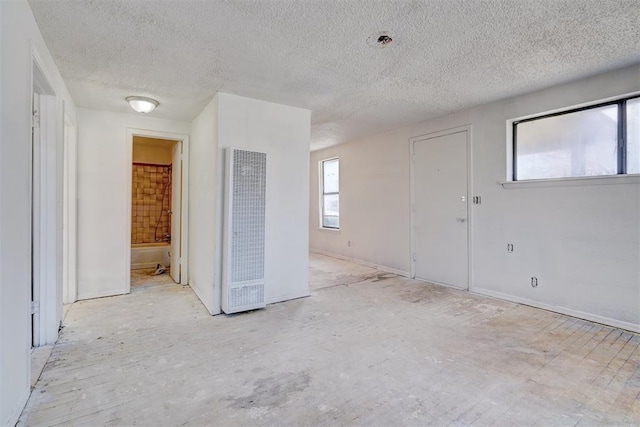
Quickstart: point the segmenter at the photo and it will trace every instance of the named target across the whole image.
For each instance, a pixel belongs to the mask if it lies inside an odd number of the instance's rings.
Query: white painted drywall
[[[68,115],[75,120],[75,108],[72,100],[39,31],[27,1],[19,0],[8,2],[0,2],[0,106],[1,115],[0,136],[0,315],[0,425],[14,425],[29,394],[30,348],[30,327],[31,227],[30,213],[31,115],[31,79],[32,49],[36,52],[42,67],[56,93],[56,134],[57,158],[62,158],[63,134],[63,101]],[[59,324],[61,313],[61,283],[57,283],[55,298],[56,315],[51,317]],[[61,206],[62,194],[62,165],[58,164],[56,188],[57,203]],[[61,256],[61,233],[62,219],[61,215],[56,219],[57,235],[60,239],[56,244],[57,256]],[[61,270],[55,274],[61,279]]]
[[[374,137],[314,152],[311,157],[310,248],[408,271],[410,267],[410,250],[409,137],[426,134],[464,125],[471,125],[473,195],[482,196],[482,205],[472,207],[472,290],[544,307],[640,331],[640,183],[624,184],[505,189],[497,183],[506,180],[507,171],[506,120],[628,93],[640,90],[640,66],[633,66],[578,81],[483,106]],[[333,232],[318,229],[318,202],[317,161],[334,156],[341,158],[341,231]],[[535,289],[530,286],[530,276],[538,277],[539,286]],[[514,254],[506,253],[506,243],[514,243]]]
[[[398,129],[393,131],[368,138],[314,152],[311,157],[310,192],[310,224],[311,248],[317,249],[383,266],[408,275],[410,268],[409,263],[410,241],[407,230],[410,220],[408,202],[410,195],[409,185],[405,185],[410,180],[408,139],[410,134],[408,129]],[[340,157],[340,230],[322,229],[319,221],[320,191],[319,162],[332,157]]]
[[[78,108],[78,227],[78,300],[126,293],[126,280],[130,273],[127,225],[130,220],[125,193],[131,179],[128,172],[133,153],[128,153],[127,129],[131,128],[189,135],[190,127],[189,123],[160,119],[135,113],[127,114]]]
[[[189,176],[189,228],[190,232],[189,241],[189,284],[211,314],[220,314],[219,292],[214,292],[215,270],[214,260],[215,256],[217,201],[217,132],[218,124],[217,95],[212,100],[191,124]]]
[[[308,286],[308,238],[310,114],[309,110],[282,105],[224,93],[217,93],[218,107],[218,212],[216,228],[216,266],[222,266],[222,211],[223,205],[224,149],[228,146],[267,153],[267,169],[265,254],[266,303],[278,302],[309,295]],[[215,282],[217,295],[221,281],[221,269],[217,269]]]

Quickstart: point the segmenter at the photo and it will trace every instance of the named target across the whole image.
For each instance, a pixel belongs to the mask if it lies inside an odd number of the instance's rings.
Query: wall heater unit
[[[224,211],[222,291],[222,310],[228,314],[265,307],[265,219],[266,197],[266,153],[257,152],[228,148],[226,153],[225,184],[225,206]]]

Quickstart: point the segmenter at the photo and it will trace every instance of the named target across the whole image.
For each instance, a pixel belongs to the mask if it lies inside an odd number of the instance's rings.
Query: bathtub
[[[162,264],[167,268],[170,264],[170,258],[169,254],[170,250],[170,244],[166,242],[159,242],[157,243],[144,243],[132,244],[131,251],[131,269],[155,268],[158,263]]]

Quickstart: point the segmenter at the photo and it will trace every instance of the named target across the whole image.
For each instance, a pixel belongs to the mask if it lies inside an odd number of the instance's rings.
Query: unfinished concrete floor
[[[311,260],[312,297],[268,306],[265,310],[231,316],[209,316],[190,288],[172,284],[139,287],[129,295],[78,302],[69,309],[63,331],[22,415],[21,424],[28,425],[295,425],[490,425],[555,425],[638,424],[640,420],[640,335],[521,305],[504,302],[390,275],[376,270],[313,254]]]

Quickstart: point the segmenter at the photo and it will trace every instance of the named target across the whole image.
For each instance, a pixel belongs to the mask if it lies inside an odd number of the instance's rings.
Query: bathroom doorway
[[[162,285],[187,284],[186,259],[186,188],[186,157],[185,152],[188,147],[187,136],[165,134],[156,132],[130,130],[131,153],[130,186],[130,232],[130,245],[129,249],[131,274],[129,278],[129,290]]]

